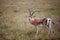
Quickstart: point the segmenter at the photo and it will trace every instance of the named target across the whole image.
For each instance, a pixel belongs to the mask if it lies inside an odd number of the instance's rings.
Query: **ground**
[[[0,0],[0,40],[60,40],[60,0]],[[37,17],[42,18],[51,18],[54,23],[55,21],[55,24],[52,24],[52,30],[55,32],[53,34],[55,35],[50,34],[52,35],[50,36],[47,35],[47,30],[44,31],[42,28],[39,28],[39,32],[38,37],[39,38],[35,39],[35,30],[36,32],[35,26],[31,25],[28,20],[29,13],[28,9],[32,10],[30,11],[32,12],[36,10],[36,11],[40,11],[40,13],[36,12],[34,15]]]

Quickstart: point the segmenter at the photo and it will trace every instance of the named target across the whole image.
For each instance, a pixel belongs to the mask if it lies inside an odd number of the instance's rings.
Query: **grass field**
[[[0,0],[0,40],[60,40],[60,0]],[[44,18],[51,18],[53,22],[54,20],[55,24],[53,25],[52,23],[52,30],[54,31],[54,35],[51,35],[50,38],[47,34],[47,30],[45,31],[41,28],[39,28],[39,32],[38,37],[39,38],[35,39],[35,35],[36,31],[35,27],[29,23],[28,18],[29,13],[28,9],[29,9],[33,12],[35,10],[40,11],[40,13],[37,13],[33,14],[37,17],[42,18],[46,17]]]

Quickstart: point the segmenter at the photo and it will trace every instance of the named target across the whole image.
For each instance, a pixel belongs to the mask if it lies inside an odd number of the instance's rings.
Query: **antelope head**
[[[36,19],[35,16],[32,15],[36,12],[41,12],[39,11],[35,11],[31,12],[29,9],[29,22],[32,24],[37,25],[34,23]]]
[[[29,17],[32,18],[37,16],[33,16],[34,13],[37,12],[41,12],[39,11],[35,11],[31,12],[30,8],[28,11],[29,11]]]

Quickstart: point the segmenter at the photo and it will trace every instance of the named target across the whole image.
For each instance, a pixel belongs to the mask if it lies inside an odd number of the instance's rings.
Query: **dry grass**
[[[60,22],[60,0],[0,0],[0,40],[60,40],[60,24],[59,26]],[[35,33],[36,30],[34,26],[30,24],[29,25],[28,19],[29,11],[28,13],[28,8],[32,10],[30,11],[37,10],[38,11],[39,9],[40,13],[33,14],[37,16],[35,17],[40,17],[41,18],[46,17],[44,18],[50,17],[52,20],[53,21],[56,23],[53,25],[52,24],[52,28],[54,32],[54,37],[52,34],[50,37],[47,35],[47,31],[44,31],[44,30],[40,28],[39,31],[38,37],[39,38],[35,39],[35,35],[36,31]]]

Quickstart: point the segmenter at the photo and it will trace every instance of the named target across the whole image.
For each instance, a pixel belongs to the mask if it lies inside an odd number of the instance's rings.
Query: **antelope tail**
[[[52,24],[54,24],[56,23],[52,21]]]

